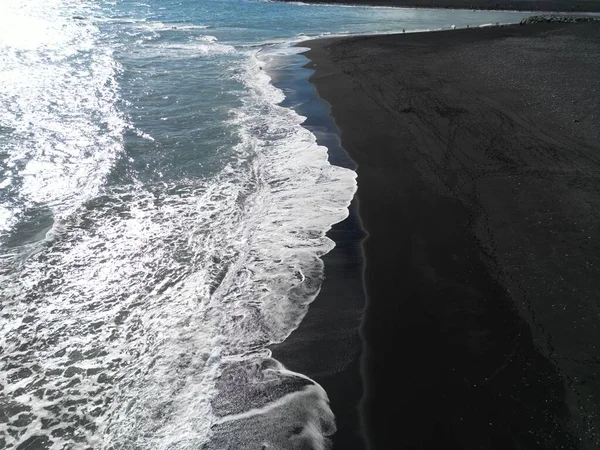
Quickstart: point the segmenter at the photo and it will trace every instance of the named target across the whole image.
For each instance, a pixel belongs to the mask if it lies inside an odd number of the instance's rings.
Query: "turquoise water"
[[[315,36],[436,29],[520,21],[522,13],[342,7],[237,0],[165,1],[3,0],[0,6],[0,294],[2,313],[0,317],[0,447],[142,449],[261,449],[326,448],[336,425],[324,390],[306,376],[286,370],[266,349],[269,344],[283,341],[297,327],[319,290],[323,275],[321,256],[335,245],[324,235],[331,225],[344,219],[356,188],[354,171],[329,164],[326,150],[302,124],[304,117],[281,105],[286,97],[277,80],[282,69],[298,68],[305,61],[294,44]]]

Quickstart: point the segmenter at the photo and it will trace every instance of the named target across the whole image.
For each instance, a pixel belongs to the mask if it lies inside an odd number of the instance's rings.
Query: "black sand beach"
[[[366,392],[360,409],[369,449],[588,449],[600,448],[600,341],[600,219],[600,23],[542,24],[444,32],[310,41],[308,56],[317,72],[312,78],[341,131],[342,145],[357,164],[359,216],[369,237],[363,242],[367,304],[362,326],[365,349],[362,368]],[[342,287],[343,254],[338,252],[325,262],[331,277],[296,335],[276,356],[283,359],[312,335],[305,327],[316,326],[318,338],[326,327],[318,318],[335,308],[318,310],[323,297],[334,306],[337,289]],[[356,376],[327,381],[323,384],[333,401],[356,395]],[[345,427],[337,442],[353,442],[357,434]]]
[[[348,450],[365,450],[365,445],[360,426],[359,405],[363,392],[360,362],[362,347],[359,331],[365,300],[362,276],[364,259],[362,253],[361,242],[365,235],[359,220],[357,204],[354,200],[349,209],[349,217],[334,226],[326,235],[336,243],[334,249],[322,258],[325,266],[325,278],[318,296],[312,304],[300,325],[284,342],[271,348],[274,357],[290,369],[307,375],[320,384],[328,394],[332,410],[335,415],[337,431],[332,437],[334,448]],[[307,60],[302,56],[296,56],[297,60],[289,66],[282,67],[270,74],[273,78],[272,83],[286,93],[286,99],[281,105],[292,108],[308,119],[302,124],[316,136],[318,144],[327,147],[329,160],[332,164],[354,170],[357,166],[341,146],[338,129],[329,113],[328,105],[319,98],[314,85],[306,81],[312,71],[308,69],[298,70],[297,66]]]
[[[363,5],[405,7],[434,8],[473,9],[492,10],[548,11],[579,12],[600,12],[600,0],[374,0],[303,0],[303,2],[312,3],[346,4]],[[282,1],[298,1],[296,0],[279,0]]]

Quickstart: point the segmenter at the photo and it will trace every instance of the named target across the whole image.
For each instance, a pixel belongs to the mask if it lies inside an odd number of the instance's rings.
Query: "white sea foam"
[[[202,25],[183,23],[173,22],[175,23],[166,23],[160,22],[145,21],[145,23],[138,25],[138,28],[145,30],[160,31],[173,31],[177,30],[181,31],[196,30],[203,30],[211,27],[208,25]]]
[[[119,17],[93,17],[93,21],[97,23],[106,23],[127,24],[131,24],[142,23],[147,22],[147,18],[141,18]]]
[[[57,220],[69,214],[85,200],[94,196],[122,150],[122,135],[125,124],[116,110],[117,90],[115,76],[118,69],[109,47],[99,42],[99,31],[93,24],[72,19],[73,14],[90,15],[97,9],[92,3],[70,1],[6,0],[0,4],[0,125],[5,132],[1,133],[7,170],[0,177],[3,192],[0,219],[0,234],[9,232],[30,208],[44,207]]]
[[[210,293],[220,267],[212,260],[229,261],[236,250],[234,245],[222,249],[219,237],[210,231],[217,226],[230,238],[235,238],[238,208],[235,202],[241,187],[218,179],[208,185],[190,182],[151,193],[142,186],[123,192],[115,191],[100,198],[66,223],[60,235],[42,252],[29,258],[19,269],[18,276],[3,276],[5,321],[0,334],[0,344],[10,355],[14,368],[3,367],[1,374],[6,396],[17,411],[3,427],[16,431],[20,412],[35,418],[15,444],[23,440],[26,433],[38,432],[42,419],[50,424],[43,433],[50,437],[55,432],[63,435],[56,443],[100,448],[168,448],[187,436],[193,436],[196,443],[205,441],[209,433],[212,389],[222,350],[221,331],[225,318],[218,302],[212,302]],[[18,389],[24,389],[26,395],[17,396]]]
[[[15,189],[0,207],[0,219],[6,233],[32,208],[45,208],[55,223],[45,239],[23,259],[19,249],[3,251],[0,260],[0,285],[2,289],[2,318],[0,324],[0,401],[6,414],[0,417],[0,436],[10,448],[37,436],[50,449],[118,448],[197,449],[243,448],[248,443],[274,449],[326,448],[336,425],[324,390],[305,376],[288,371],[270,356],[267,345],[284,340],[298,326],[319,290],[323,276],[322,256],[334,246],[325,234],[332,224],[344,219],[356,187],[354,172],[328,164],[326,151],[302,125],[304,118],[279,104],[284,98],[283,92],[271,85],[267,70],[272,59],[299,50],[282,46],[244,50],[245,54],[207,34],[176,43],[156,39],[141,46],[140,57],[190,58],[195,56],[236,55],[234,72],[243,88],[240,108],[233,112],[230,125],[239,135],[234,160],[212,177],[153,183],[141,182],[132,172],[133,184],[104,186],[105,178],[123,151],[124,122],[115,107],[119,95],[114,76],[119,69],[94,24],[100,12],[89,4],[66,0],[16,2],[11,0],[0,5],[0,21],[11,19],[43,31],[38,35],[2,38],[0,75],[5,87],[0,93],[0,102],[11,107],[0,111],[0,132],[10,134],[7,168],[0,180],[0,189]],[[143,33],[163,32],[169,24],[153,25]],[[153,140],[146,130],[133,130],[138,136]],[[94,17],[94,21],[71,20],[71,16]]]
[[[237,52],[234,46],[220,43],[215,36],[207,35],[194,37],[182,42],[162,41],[164,42],[148,42],[156,39],[158,35],[153,36],[145,36],[137,42],[147,47],[144,52],[140,53],[140,57],[148,59],[164,57],[172,59],[186,59],[202,57],[214,57],[222,55],[233,55]]]
[[[219,43],[216,37],[209,35],[205,35],[181,44],[171,44],[166,47],[171,51],[175,51],[174,54],[182,57],[205,56],[228,55],[234,54],[236,51],[234,47],[230,45]]]
[[[345,216],[355,189],[355,173],[328,164],[326,149],[317,145],[314,136],[300,125],[304,118],[278,105],[285,96],[273,86],[264,70],[281,49],[271,52],[248,51],[243,68],[236,72],[246,88],[242,107],[233,114],[230,125],[238,130],[237,160],[210,179],[181,180],[176,183],[108,187],[64,218],[41,247],[24,261],[9,257],[3,261],[0,279],[3,290],[3,321],[0,326],[2,400],[8,413],[0,423],[0,434],[11,447],[36,436],[47,439],[48,448],[154,448],[158,449],[241,448],[237,443],[250,442],[280,449],[307,448],[324,449],[335,426],[325,391],[306,377],[289,372],[271,357],[266,345],[284,340],[299,324],[319,290],[323,275],[321,256],[334,246],[324,233]],[[98,130],[92,129],[86,137],[94,141]],[[215,46],[215,40],[206,36],[202,43]],[[36,198],[38,202],[52,202],[50,198]],[[83,196],[69,205],[81,205]]]
[[[225,381],[217,384],[219,394],[213,404],[214,412],[220,418],[213,429],[214,435],[209,448],[237,448],[244,442],[259,448],[295,449],[302,448],[325,449],[328,445],[327,436],[333,433],[335,425],[325,392],[311,380],[299,374],[291,373],[262,353],[267,344],[284,341],[299,324],[319,291],[323,275],[323,264],[320,257],[332,249],[334,243],[324,235],[331,225],[344,219],[348,213],[347,207],[355,191],[355,172],[328,164],[326,148],[316,145],[315,136],[300,125],[305,119],[291,110],[278,106],[284,98],[283,93],[272,85],[266,72],[271,61],[282,54],[297,53],[298,49],[281,47],[252,53],[242,77],[251,94],[245,100],[246,106],[236,113],[235,121],[241,125],[243,141],[239,146],[254,154],[252,171],[257,188],[246,204],[257,211],[247,223],[249,228],[247,252],[232,272],[236,287],[222,300],[229,315],[237,320],[227,322],[224,330],[226,355],[236,361],[233,371],[221,368],[222,378],[229,374]],[[245,364],[240,364],[238,355],[245,355]],[[265,382],[269,385],[270,395],[265,393]],[[232,383],[239,395],[232,395]]]

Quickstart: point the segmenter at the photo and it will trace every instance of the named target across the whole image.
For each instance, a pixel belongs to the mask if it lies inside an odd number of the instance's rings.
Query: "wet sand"
[[[362,325],[365,351],[361,366],[366,391],[361,404],[362,429],[344,428],[338,442],[352,442],[352,434],[366,434],[369,449],[599,449],[600,359],[600,126],[600,24],[542,24],[444,32],[310,41],[307,55],[316,71],[312,79],[321,97],[331,104],[331,113],[341,131],[342,145],[358,166],[358,212],[369,237],[363,242],[367,303]],[[331,303],[343,283],[343,253],[336,253],[337,261],[325,261],[332,278],[314,303],[296,339],[284,344],[312,342],[316,362],[324,355],[319,339],[328,328],[325,319],[334,309],[317,310],[320,301]],[[324,385],[333,400],[357,396],[356,376]]]
[[[349,216],[343,221],[334,225],[326,235],[336,243],[333,250],[322,257],[325,268],[325,278],[318,296],[311,305],[299,327],[282,343],[271,347],[274,357],[290,369],[309,376],[323,387],[328,394],[331,409],[335,416],[337,431],[331,438],[335,449],[352,450],[365,450],[365,445],[360,424],[359,406],[363,391],[360,363],[362,347],[359,331],[365,300],[362,276],[364,260],[361,245],[365,235],[359,220],[357,201],[349,206]],[[329,113],[328,105],[319,98],[314,85],[306,81],[313,71],[306,69],[299,69],[294,65],[272,73],[274,85],[283,90],[287,96],[282,105],[291,108],[308,119],[302,124],[316,136],[318,144],[327,147],[331,164],[355,170],[355,164],[340,144],[339,131]],[[297,64],[303,64],[307,59],[298,55]]]

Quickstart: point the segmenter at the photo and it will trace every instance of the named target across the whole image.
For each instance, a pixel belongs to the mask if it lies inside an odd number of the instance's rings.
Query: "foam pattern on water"
[[[155,58],[159,57],[171,59],[176,59],[181,58],[186,59],[202,57],[212,57],[222,55],[231,55],[237,53],[234,46],[218,42],[218,38],[209,34],[203,34],[204,30],[211,27],[204,25],[194,25],[185,23],[167,24],[161,22],[146,21],[138,23],[131,35],[135,37],[137,43],[141,45],[145,44],[149,41],[161,40],[161,42],[149,47],[146,47],[140,56],[147,59]],[[172,34],[177,35],[188,32],[189,34],[185,40],[171,41],[165,38]]]
[[[72,16],[93,14],[97,9],[93,2],[62,0],[45,1],[37,0],[5,0],[0,5],[0,128],[0,157],[3,162],[0,174],[0,246],[6,242],[7,234],[18,222],[41,220],[40,215],[50,222],[67,215],[98,191],[114,163],[122,151],[122,135],[125,125],[115,106],[119,96],[115,78],[118,68],[112,56],[112,48],[102,41],[98,28],[91,23],[78,20]]]
[[[232,73],[244,87],[241,107],[233,112],[230,124],[238,133],[237,159],[211,178],[182,179],[175,182],[145,183],[133,177],[133,184],[86,188],[86,193],[61,210],[62,219],[39,245],[22,257],[5,257],[0,272],[0,282],[3,287],[3,307],[0,325],[0,404],[5,414],[0,417],[0,437],[7,447],[33,443],[42,448],[168,449],[327,448],[327,437],[336,430],[325,391],[306,376],[290,372],[272,358],[266,346],[283,340],[296,328],[319,291],[323,276],[322,256],[334,246],[324,233],[348,214],[347,207],[356,189],[354,172],[328,164],[326,149],[317,145],[314,136],[300,125],[304,118],[278,105],[284,94],[272,86],[266,72],[269,56],[263,52],[247,51]],[[26,191],[26,201],[52,205],[59,192],[37,199],[38,186]],[[89,174],[99,184],[105,172]],[[60,176],[40,182],[60,185]],[[214,39],[206,38],[203,44],[219,46]],[[86,135],[99,140],[92,128]],[[84,159],[73,166],[86,165]]]

